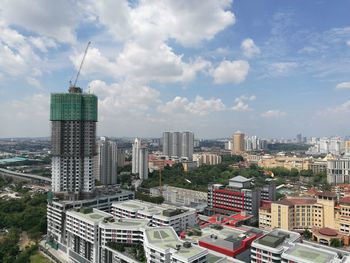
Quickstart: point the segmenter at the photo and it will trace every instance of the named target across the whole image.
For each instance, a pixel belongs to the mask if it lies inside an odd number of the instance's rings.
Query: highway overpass
[[[51,178],[46,177],[37,175],[22,173],[16,172],[9,170],[1,168],[0,169],[0,176],[3,177],[9,177],[15,179],[15,180],[28,181],[36,183],[40,183],[51,184]]]

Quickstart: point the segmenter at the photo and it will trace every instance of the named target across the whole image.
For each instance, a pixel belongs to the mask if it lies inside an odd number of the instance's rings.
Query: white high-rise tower
[[[146,179],[148,179],[148,152],[147,148],[141,146],[141,139],[137,138],[136,138],[133,145],[132,146],[132,173],[134,174],[138,174],[141,180]]]

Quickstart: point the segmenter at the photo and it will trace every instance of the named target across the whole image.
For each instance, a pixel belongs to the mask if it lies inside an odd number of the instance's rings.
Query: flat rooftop
[[[127,218],[119,219],[112,218],[109,220],[102,220],[104,221],[100,222],[100,225],[105,226],[110,228],[127,229],[135,229],[144,228],[149,224],[149,220],[143,219],[131,219]]]
[[[190,211],[196,211],[193,209],[186,208],[165,204],[157,205],[153,203],[146,202],[138,200],[128,200],[116,203],[115,204],[114,202],[113,207],[115,207],[129,211],[138,212],[151,215],[156,215],[159,217],[163,217],[165,218],[183,214]]]
[[[179,239],[172,227],[159,227],[157,228],[152,228],[146,229],[146,236],[149,243],[163,250],[171,249],[176,250],[177,255],[184,258],[189,258],[194,256],[206,250],[204,249],[193,245],[187,248],[183,246],[184,242]],[[177,245],[181,248],[177,250]]]
[[[296,244],[283,253],[295,257],[298,262],[303,262],[305,261],[315,263],[327,263],[332,262],[335,256],[335,254],[336,253],[325,250],[318,249],[314,247],[305,245],[297,244]]]
[[[127,190],[116,188],[106,187],[102,187],[98,186],[100,187],[96,187],[93,196],[89,197],[85,199],[71,200],[67,200],[63,199],[61,195],[55,195],[53,199],[53,202],[61,206],[67,205],[80,206],[87,203],[96,202],[96,206],[98,201],[104,199],[109,198],[113,199],[110,201],[114,202],[113,198],[116,198],[122,195],[122,196],[134,194],[134,192]]]
[[[104,218],[111,217],[111,215],[107,213],[97,209],[93,209],[92,211],[88,212],[75,211],[73,210],[67,211],[68,216],[69,214],[73,216],[81,219],[85,221],[85,220],[89,221],[93,223],[98,223],[104,220]]]
[[[255,242],[259,244],[273,248],[277,248],[284,244],[286,242],[292,242],[298,239],[301,236],[297,233],[276,229],[260,238],[254,241]]]

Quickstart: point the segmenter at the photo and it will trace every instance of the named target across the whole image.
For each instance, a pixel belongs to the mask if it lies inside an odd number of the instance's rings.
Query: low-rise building
[[[200,246],[208,249],[225,255],[231,257],[235,257],[242,253],[244,253],[250,249],[250,245],[252,241],[261,236],[263,233],[260,229],[243,226],[238,228],[225,225],[219,228],[217,224],[213,224],[206,227],[200,229],[188,230],[186,234],[181,236],[182,240],[197,244]]]
[[[297,232],[286,231],[279,229],[277,229],[253,241],[251,245],[251,263],[276,262],[274,263],[282,262],[282,255],[285,250],[285,245],[295,242],[300,238],[300,234],[296,233]]]
[[[348,252],[344,251],[340,257],[339,250],[331,249],[327,247],[311,243],[300,242],[300,236],[298,233],[279,229],[275,229],[269,233],[253,241],[251,248],[251,262],[254,263],[273,262],[278,263],[334,263],[349,262],[350,260]]]
[[[207,193],[183,188],[175,187],[166,185],[162,187],[160,192],[159,187],[155,187],[150,189],[150,192],[151,196],[158,196],[162,195],[164,198],[165,202],[170,203],[176,205],[193,207],[199,205],[208,203],[207,202]]]
[[[162,262],[193,263],[203,263],[208,262],[208,250],[192,244],[189,242],[184,242],[179,239],[176,233],[173,228],[169,227],[159,227],[155,228],[149,228],[145,230],[144,241],[145,252],[148,262]]]
[[[112,203],[133,199],[134,199],[134,192],[119,189],[113,190],[107,187],[97,187],[96,190],[96,197],[88,199],[80,200],[62,200],[53,197],[52,193],[49,193],[47,209],[47,238],[50,244],[54,244],[59,248],[65,249],[67,242],[66,233],[65,228],[66,230],[66,212],[73,209],[90,208],[97,208],[106,212],[110,212],[111,207]]]
[[[129,257],[130,255],[121,253],[116,250],[117,244],[126,246],[135,245],[141,245],[145,252],[146,258],[148,263],[160,262],[171,263],[169,262],[188,263],[202,263],[209,262],[208,250],[192,244],[188,242],[181,241],[172,227],[167,226],[159,227],[153,227],[149,226],[151,220],[145,219],[132,219],[128,218],[122,219],[115,218],[108,213],[95,209],[90,209],[73,210],[67,212],[67,236],[68,242],[66,252],[72,262],[81,263],[96,263],[139,262]],[[218,260],[209,261],[211,262],[227,262],[224,257],[217,257]]]
[[[316,194],[316,198],[311,197],[297,198],[288,198],[278,201],[273,202],[260,207],[259,212],[259,227],[266,229],[280,228],[286,230],[302,231],[305,229],[311,229],[314,227],[324,228],[325,226],[333,228],[337,228],[337,223],[335,218],[337,197],[335,193],[329,192],[320,192]]]
[[[164,204],[158,205],[152,203],[144,202],[137,200],[130,200],[128,201],[116,203],[112,205],[112,213],[114,217],[121,218],[144,218],[149,219],[152,226],[172,226],[177,233],[187,228],[193,226],[197,224],[197,214],[195,209],[183,207],[178,207]]]

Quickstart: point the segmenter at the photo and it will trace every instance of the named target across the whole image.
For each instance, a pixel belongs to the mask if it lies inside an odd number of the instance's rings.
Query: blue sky
[[[229,137],[236,129],[265,138],[280,137],[293,137],[300,132],[307,136],[349,135],[350,91],[350,1],[296,0],[237,0],[233,2],[228,0],[132,1],[46,1],[0,0],[0,124],[0,137],[35,136],[49,136],[49,93],[66,91],[70,80],[78,67],[87,42],[92,41],[78,84],[87,91],[91,91],[99,97],[99,116],[98,135],[117,136],[159,136],[165,130],[192,130],[198,138]]]

